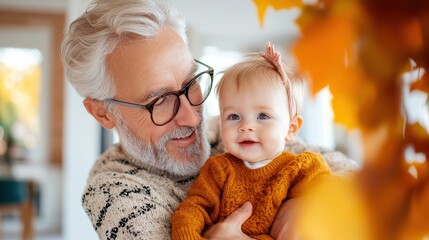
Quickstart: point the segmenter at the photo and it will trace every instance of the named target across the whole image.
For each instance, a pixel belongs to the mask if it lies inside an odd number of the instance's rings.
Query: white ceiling
[[[299,10],[286,10],[276,11],[271,8],[267,10],[264,26],[261,27],[258,20],[257,10],[252,0],[170,0],[183,14],[187,21],[189,32],[199,38],[203,38],[207,42],[213,42],[215,45],[234,48],[246,51],[263,48],[265,42],[270,41],[276,43],[289,44],[299,33],[293,20],[299,15]]]
[[[286,47],[297,37],[299,33],[294,21],[299,14],[298,9],[276,11],[270,7],[266,13],[265,22],[263,27],[260,26],[257,15],[257,10],[252,0],[167,0],[178,9],[184,16],[187,21],[190,38],[190,43],[199,46],[203,44],[216,46],[222,49],[231,50],[237,50],[245,52],[252,51],[261,50],[266,42],[270,41],[278,45]],[[41,11],[67,12],[68,1],[74,0],[0,0],[0,8]]]

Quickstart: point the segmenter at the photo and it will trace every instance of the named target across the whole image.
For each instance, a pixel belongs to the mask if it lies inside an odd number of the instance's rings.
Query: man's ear
[[[92,115],[103,127],[107,129],[111,129],[115,127],[115,122],[112,115],[106,110],[103,102],[98,100],[95,100],[90,98],[86,98],[82,101],[88,113]]]
[[[297,134],[298,134],[300,129],[301,129],[303,122],[303,118],[299,115],[298,115],[291,120],[288,133],[285,139],[287,141],[292,141]]]

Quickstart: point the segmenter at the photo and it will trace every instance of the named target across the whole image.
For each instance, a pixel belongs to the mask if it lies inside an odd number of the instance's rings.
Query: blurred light
[[[16,69],[14,70],[22,71],[31,66],[40,64],[42,61],[42,53],[37,49],[10,48],[0,48],[0,63],[9,68]]]
[[[200,59],[203,62],[214,68],[215,72],[212,91],[207,99],[204,104],[205,108],[205,113],[210,117],[219,115],[219,109],[218,100],[215,91],[217,85],[222,75],[221,72],[225,70],[229,67],[236,63],[237,63],[243,59],[243,55],[241,52],[233,51],[225,51],[213,46],[207,46],[203,48],[202,55]]]
[[[410,164],[416,163],[420,163],[420,164],[425,162],[426,160],[426,155],[422,153],[416,153],[413,147],[414,146],[408,145],[405,150],[404,155],[406,162]]]
[[[426,74],[427,74],[423,68],[417,68],[415,63],[410,59],[410,63],[412,70],[407,72],[402,75],[404,82],[404,88],[403,93],[404,105],[407,115],[407,120],[409,124],[419,123],[423,127],[429,132],[429,123],[428,98],[428,94],[422,91],[416,90],[410,91],[411,84],[422,78]]]

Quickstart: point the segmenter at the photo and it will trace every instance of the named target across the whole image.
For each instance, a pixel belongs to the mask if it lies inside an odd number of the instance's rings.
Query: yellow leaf
[[[352,50],[356,40],[357,31],[352,21],[341,16],[334,16],[311,23],[312,19],[302,20],[307,22],[302,24],[306,25],[302,38],[298,40],[293,49],[295,55],[299,64],[300,70],[309,75],[311,82],[310,86],[312,95],[328,85],[333,96],[332,102],[335,122],[343,124],[349,129],[353,129],[359,127],[359,110],[365,102],[366,96],[365,89],[367,89],[368,82],[356,62],[356,58]]]
[[[304,32],[302,38],[298,40],[293,49],[301,70],[309,73],[312,81],[312,94],[316,93],[330,83],[337,84],[342,84],[348,81],[346,70],[346,53],[350,52],[355,36],[355,32],[353,27],[350,22],[344,21],[344,19],[338,18],[330,18],[321,20],[315,25],[310,28],[308,32]]]
[[[294,7],[301,7],[302,5],[302,1],[300,0],[253,0],[253,3],[256,5],[258,14],[259,22],[262,27],[264,24],[265,13],[270,6],[274,8],[275,10],[288,9]]]
[[[358,106],[354,100],[354,99],[350,97],[350,95],[341,94],[337,94],[333,96],[332,102],[332,106],[334,114],[334,121],[343,125],[347,129],[354,129],[359,128],[358,116],[359,110]]]

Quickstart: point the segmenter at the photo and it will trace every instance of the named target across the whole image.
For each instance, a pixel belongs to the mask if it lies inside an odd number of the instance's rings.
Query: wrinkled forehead
[[[148,39],[134,38],[121,41],[113,52],[109,56],[107,61],[108,70],[116,86],[116,93],[115,98],[124,99],[141,102],[152,92],[160,88],[175,90],[180,89],[183,83],[194,67],[195,65],[193,58],[187,46],[176,32],[169,27],[164,27],[158,36],[153,38]]]

